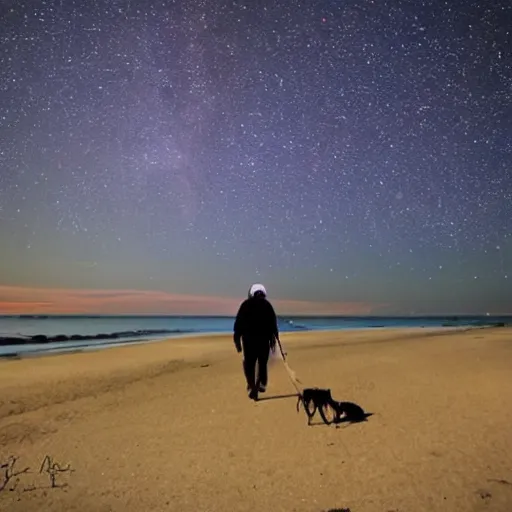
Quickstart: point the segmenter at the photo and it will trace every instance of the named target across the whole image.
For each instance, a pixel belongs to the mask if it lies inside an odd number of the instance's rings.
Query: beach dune
[[[0,511],[78,511],[82,512],[133,511],[279,511],[316,512],[347,508],[352,512],[512,511],[512,328],[474,329],[384,329],[283,334],[282,339],[290,364],[305,386],[329,387],[335,399],[355,402],[372,414],[365,423],[325,426],[316,417],[311,427],[302,409],[297,413],[295,391],[280,360],[271,361],[268,392],[256,403],[247,399],[241,364],[230,337],[222,335],[174,340],[81,353],[0,362],[0,465],[0,489],[5,476],[29,467],[30,471],[11,478],[0,494]],[[51,488],[47,465],[39,472],[46,455],[63,470],[69,464],[73,471],[55,472],[55,488]],[[14,467],[8,456],[18,457]]]

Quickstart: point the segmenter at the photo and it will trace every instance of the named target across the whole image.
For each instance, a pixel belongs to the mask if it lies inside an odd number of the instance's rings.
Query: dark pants
[[[242,341],[244,360],[243,365],[248,388],[254,389],[258,383],[266,387],[268,380],[268,374],[267,367],[270,349],[270,341],[265,338],[243,338]],[[257,382],[256,380],[256,364],[258,364],[258,371]]]

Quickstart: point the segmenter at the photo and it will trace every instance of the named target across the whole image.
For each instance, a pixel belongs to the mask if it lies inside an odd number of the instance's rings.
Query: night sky
[[[59,0],[35,1],[1,0],[0,11],[0,312],[59,310],[66,301],[52,302],[54,294],[97,294],[114,311],[135,312],[196,311],[185,296],[207,299],[210,313],[225,313],[245,297],[251,283],[262,282],[282,312],[304,311],[388,314],[512,313],[512,7],[510,1],[404,1],[236,1]],[[138,298],[132,302],[114,301],[127,292]],[[83,310],[67,300],[65,311]],[[101,309],[89,300],[87,309]]]

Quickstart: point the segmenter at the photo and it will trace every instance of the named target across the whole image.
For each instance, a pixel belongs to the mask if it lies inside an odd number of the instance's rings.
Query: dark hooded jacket
[[[240,339],[243,338],[249,340],[267,341],[272,344],[278,337],[278,331],[277,318],[273,307],[266,297],[256,294],[256,296],[250,297],[242,303],[237,314],[234,325],[234,342],[238,349],[240,348]]]

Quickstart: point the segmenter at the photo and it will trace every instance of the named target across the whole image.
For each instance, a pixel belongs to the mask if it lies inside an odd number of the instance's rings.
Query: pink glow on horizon
[[[0,314],[118,314],[134,315],[138,314],[171,315],[175,314],[194,315],[235,315],[241,302],[245,297],[234,298],[213,296],[174,294],[162,291],[150,290],[107,290],[21,287],[0,285]],[[374,313],[385,305],[354,302],[322,302],[273,299],[269,297],[278,314],[366,315]]]

